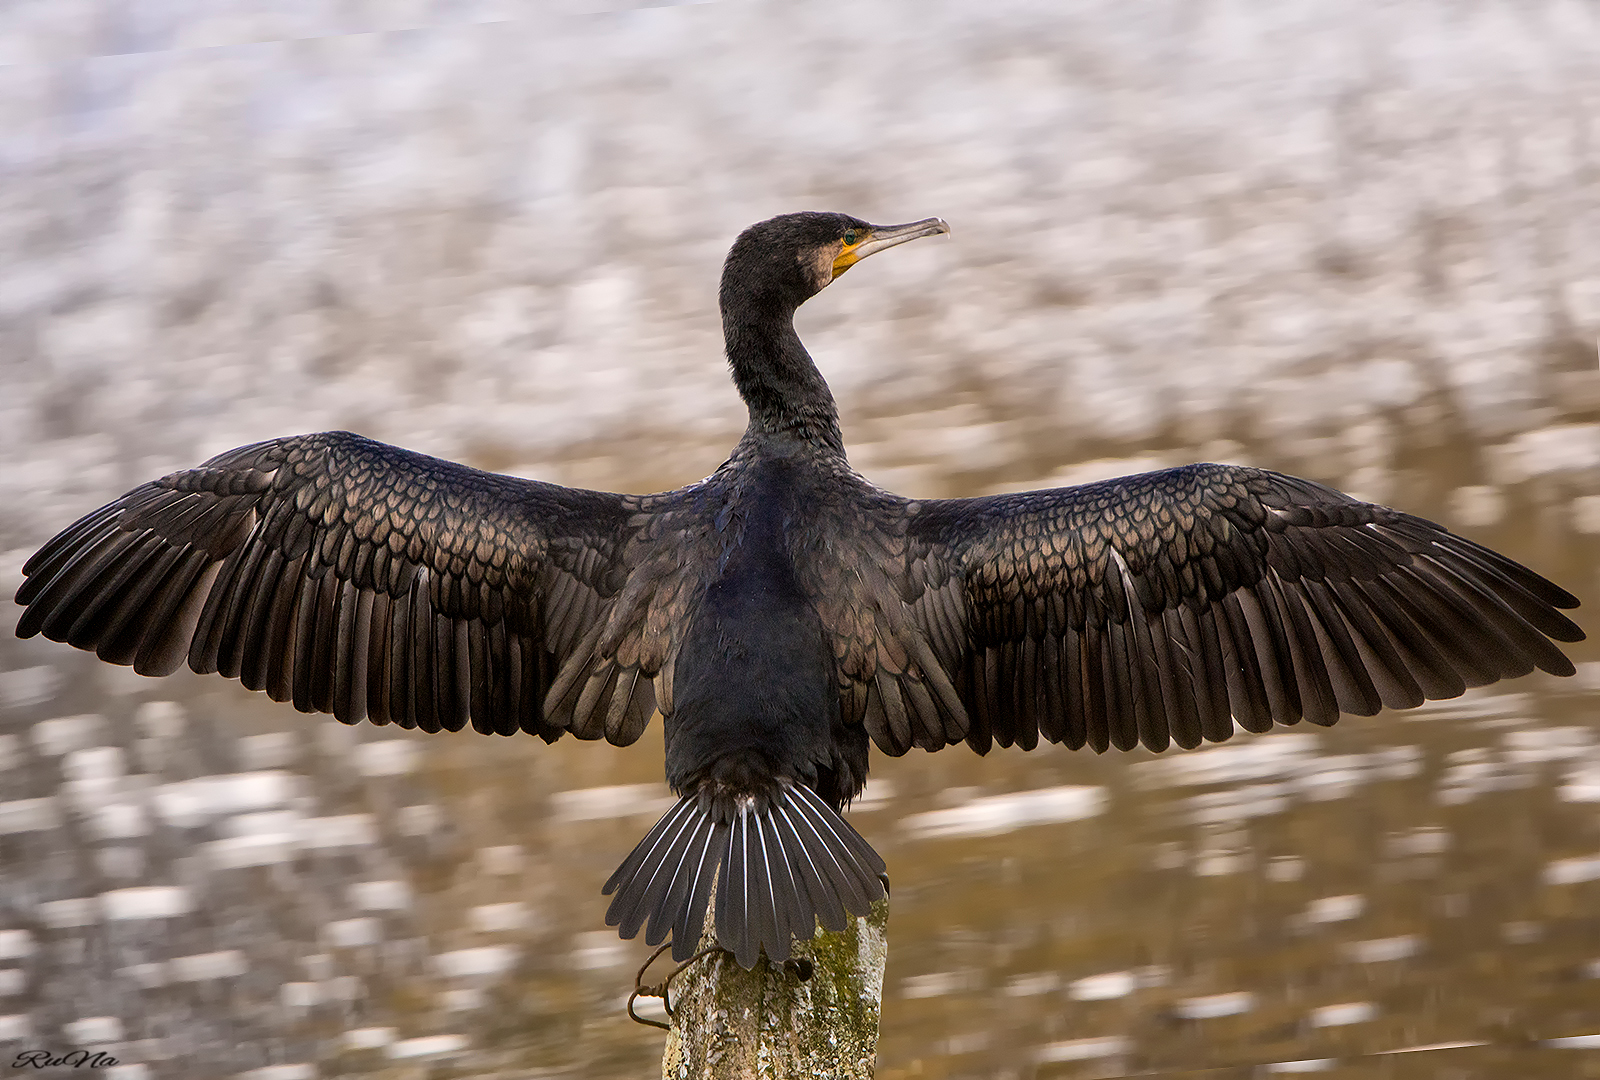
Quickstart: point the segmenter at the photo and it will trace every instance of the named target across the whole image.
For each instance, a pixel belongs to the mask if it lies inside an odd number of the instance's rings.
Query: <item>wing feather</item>
[[[174,563],[182,552],[182,548],[162,544],[147,536],[140,544],[117,562],[115,577],[103,603],[93,606],[75,620],[69,634],[76,632],[83,640],[98,639],[97,653],[108,662],[130,664],[136,654],[139,636],[137,627],[131,625],[153,592],[164,582]]]
[[[526,731],[554,740],[564,729],[546,713],[546,694],[558,685],[558,714],[571,719],[577,693],[601,666],[607,674],[591,705],[597,732],[616,742],[637,739],[654,709],[653,683],[671,644],[651,639],[643,627],[665,576],[658,568],[626,610],[614,602],[643,559],[681,563],[672,542],[652,548],[639,538],[657,525],[674,496],[635,497],[576,490],[486,473],[343,433],[332,432],[254,443],[140,487],[69,526],[28,560],[17,600],[26,606],[17,626],[21,637],[41,633],[150,674],[167,674],[185,659],[197,673],[217,672],[305,710],[429,730]],[[598,631],[608,620],[631,650],[629,665],[613,665]]]
[[[1304,612],[1316,638],[1318,652],[1324,662],[1338,712],[1359,715],[1374,715],[1384,703],[1375,683],[1375,674],[1389,675],[1386,671],[1370,672],[1342,617],[1330,602],[1320,579],[1282,584],[1284,590],[1293,594]]]
[[[1097,753],[1104,753],[1111,745],[1112,717],[1115,711],[1115,694],[1106,672],[1107,635],[1098,621],[1085,621],[1081,644],[1081,669],[1079,680],[1083,690],[1087,746]]]
[[[1287,642],[1303,718],[1315,724],[1327,726],[1335,722],[1340,714],[1326,659],[1319,645],[1316,632],[1296,590],[1282,582],[1276,573],[1264,575],[1261,590],[1278,613],[1278,620]]]
[[[1241,466],[1197,465],[1060,490],[903,504],[905,640],[924,641],[965,710],[966,740],[981,753],[993,742],[1030,748],[1038,738],[1095,749],[1194,745],[1304,720],[1326,726],[1345,713],[1369,715],[1384,707],[1406,708],[1537,669],[1562,676],[1575,670],[1558,643],[1582,640],[1583,631],[1561,612],[1578,604],[1570,594],[1524,566],[1423,519],[1357,500],[1314,482]]]
[[[1133,665],[1136,660],[1131,654],[1126,622],[1118,623],[1113,622],[1107,629],[1105,640],[1107,647],[1102,650],[1102,673],[1106,688],[1108,730],[1111,744],[1121,750],[1130,750],[1139,744],[1139,713],[1135,698]]]
[[[123,534],[88,538],[83,551],[75,558],[65,561],[58,577],[42,588],[19,624],[19,634],[25,629],[32,633],[44,632],[69,640],[74,627],[93,618],[98,609],[115,596],[116,583],[114,579],[104,599],[96,595],[82,595],[84,583],[96,580],[101,574],[114,574],[119,564],[138,555],[146,537]],[[79,640],[89,642],[80,632]]]
[[[292,641],[288,644],[292,655],[292,690],[290,701],[299,712],[312,712],[312,669],[318,602],[321,584],[321,578],[307,575],[299,580],[295,605],[295,621]],[[228,676],[227,671],[219,668],[219,673]]]
[[[1165,610],[1146,627],[1146,634],[1156,662],[1161,693],[1172,740],[1185,749],[1197,747],[1203,739],[1197,695],[1203,684],[1196,679],[1191,669],[1181,661],[1190,651],[1187,635],[1178,613],[1183,608],[1179,605]],[[1164,725],[1161,730],[1165,734],[1168,730]]]
[[[1059,741],[1070,749],[1081,749],[1087,741],[1088,721],[1090,702],[1083,674],[1082,637],[1079,630],[1069,625],[1063,631],[1061,655],[1060,685],[1063,714]]]
[[[373,590],[370,623],[367,632],[366,710],[368,720],[376,725],[385,726],[394,720],[390,703],[391,667],[397,660],[391,649],[394,600],[387,593]]]

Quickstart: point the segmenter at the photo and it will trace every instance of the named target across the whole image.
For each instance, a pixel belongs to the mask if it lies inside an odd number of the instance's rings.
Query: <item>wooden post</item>
[[[788,1080],[817,1077],[833,1080],[871,1080],[874,1074],[887,946],[888,898],[876,902],[868,918],[852,918],[844,932],[821,932],[809,942],[796,942],[790,962],[774,966],[764,954],[750,972],[739,967],[730,954],[717,950],[698,960],[672,980],[673,1021],[663,1060],[662,1080]],[[709,907],[700,947],[714,946],[714,901]]]

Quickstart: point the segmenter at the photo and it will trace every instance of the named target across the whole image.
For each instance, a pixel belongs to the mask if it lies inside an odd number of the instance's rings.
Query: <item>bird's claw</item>
[[[672,946],[670,939],[654,951],[637,972],[635,982],[635,988],[629,997],[626,1006],[629,1017],[639,1024],[670,1030],[670,1024],[640,1016],[634,1009],[634,1002],[640,997],[658,997],[662,999],[668,1017],[675,1019],[675,1013],[672,1007],[669,995],[672,980],[695,962],[714,952],[729,952],[719,945],[712,945],[700,950],[671,970],[659,984],[647,984],[643,982],[645,973],[660,955]]]

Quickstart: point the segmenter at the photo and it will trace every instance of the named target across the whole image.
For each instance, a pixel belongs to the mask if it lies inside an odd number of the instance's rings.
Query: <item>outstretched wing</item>
[[[1327,726],[1342,713],[1371,715],[1383,707],[1406,708],[1535,669],[1570,676],[1574,666],[1554,643],[1582,640],[1583,632],[1556,609],[1576,607],[1576,598],[1518,563],[1422,519],[1351,498],[1323,485],[1262,470],[1226,465],[1194,465],[1066,489],[907,504],[905,603],[966,711],[965,740],[981,753],[993,742],[1032,748],[1040,737],[1076,748],[1193,746],[1230,737],[1234,720],[1252,732],[1304,719]],[[924,746],[957,726],[939,696],[923,695],[939,708],[914,713],[913,741]]]
[[[628,665],[599,648],[611,601],[626,581],[628,540],[650,518],[640,498],[577,490],[487,473],[340,431],[279,439],[231,450],[201,465],[142,486],[75,523],[46,544],[25,564],[19,637],[42,633],[148,675],[168,674],[186,660],[197,673],[218,672],[304,711],[332,712],[339,720],[459,731],[469,720],[479,732],[509,734],[519,729],[553,740],[566,731],[623,745],[637,738],[654,710],[652,650],[632,640]]]

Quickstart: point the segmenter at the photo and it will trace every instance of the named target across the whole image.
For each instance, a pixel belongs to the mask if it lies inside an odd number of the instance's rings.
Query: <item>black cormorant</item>
[[[763,951],[780,961],[820,923],[836,930],[883,894],[883,861],[839,814],[867,779],[869,741],[889,755],[965,742],[980,754],[1000,746],[1189,747],[1283,724],[1406,708],[1538,668],[1562,676],[1575,670],[1555,642],[1584,637],[1560,611],[1576,598],[1520,564],[1429,522],[1301,479],[1238,465],[1200,464],[1063,489],[950,500],[909,500],[875,487],[847,464],[833,396],[792,327],[795,309],[864,256],[948,228],[938,218],[884,228],[838,213],[795,213],[753,225],[735,240],[719,290],[728,362],[751,419],[728,461],[701,483],[645,496],[577,490],[487,473],[340,432],[287,437],[240,448],[140,487],[63,530],[25,564],[18,635],[45,634],[146,674],[215,671],[303,710],[411,728],[634,742],[658,707],[665,719],[666,777],[680,798],[607,882],[608,922],[657,944],[671,931],[678,960],[693,951],[717,871],[716,936],[748,968]]]

